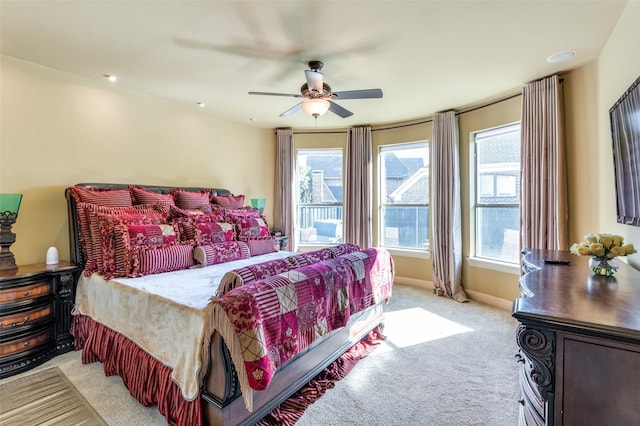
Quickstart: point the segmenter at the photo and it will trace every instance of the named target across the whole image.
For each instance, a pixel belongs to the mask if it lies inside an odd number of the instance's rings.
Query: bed
[[[71,260],[85,269],[76,286],[72,335],[85,363],[101,361],[107,375],[119,375],[133,396],[143,405],[156,405],[169,424],[239,425],[256,423],[379,325],[383,317],[383,306],[392,294],[393,260],[386,250],[374,247],[362,249],[352,244],[342,244],[305,253],[277,251],[264,216],[244,206],[242,198],[225,189],[94,183],[86,183],[67,188]]]

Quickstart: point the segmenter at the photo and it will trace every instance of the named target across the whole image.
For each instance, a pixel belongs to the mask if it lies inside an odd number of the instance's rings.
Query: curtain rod
[[[506,101],[522,95],[522,93],[520,92],[488,103],[457,112],[455,114],[456,116],[468,113]],[[401,128],[414,126],[429,123],[433,121],[433,119],[428,119],[422,121],[406,124],[388,127],[374,129],[370,130],[373,132],[377,131],[390,130]],[[306,131],[294,131],[293,134],[338,134],[345,133],[349,130],[344,130],[342,131],[322,131],[318,132]]]

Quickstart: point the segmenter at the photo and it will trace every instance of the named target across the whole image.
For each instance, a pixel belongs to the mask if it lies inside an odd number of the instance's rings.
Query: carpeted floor
[[[432,426],[463,425],[512,426],[518,424],[518,366],[514,357],[517,351],[515,336],[517,323],[508,312],[476,302],[460,303],[450,299],[436,296],[427,290],[397,285],[390,303],[387,307],[384,332],[387,338],[372,354],[358,363],[348,376],[307,409],[297,426],[424,425]]]
[[[321,398],[307,409],[297,426],[386,425],[470,425],[511,426],[517,424],[518,408],[518,367],[514,358],[517,349],[515,334],[517,324],[509,312],[475,302],[461,303],[433,295],[430,290],[395,285],[391,302],[387,305],[384,334],[388,337],[373,353],[359,362],[347,377],[340,381]],[[154,407],[142,407],[130,396],[118,377],[105,377],[100,363],[82,365],[79,351],[59,356],[38,368],[14,377],[18,377],[57,365],[109,425],[162,425],[167,423]],[[0,380],[1,384],[13,378]],[[0,392],[0,401],[6,397]]]

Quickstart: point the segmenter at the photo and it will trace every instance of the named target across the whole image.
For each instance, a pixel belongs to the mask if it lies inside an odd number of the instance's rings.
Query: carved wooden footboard
[[[291,359],[276,374],[266,390],[253,393],[253,411],[249,412],[246,408],[241,395],[239,384],[229,352],[220,335],[216,333],[211,340],[211,355],[209,367],[201,394],[203,425],[251,425],[261,419],[282,402],[302,387],[352,346],[361,340],[383,320],[382,304],[378,304],[353,316],[346,327],[335,331]]]

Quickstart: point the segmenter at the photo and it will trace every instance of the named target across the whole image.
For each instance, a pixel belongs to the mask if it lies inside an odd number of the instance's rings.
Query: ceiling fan
[[[324,114],[328,110],[343,118],[353,115],[352,112],[335,103],[334,100],[351,99],[382,98],[383,94],[381,89],[372,89],[332,92],[330,86],[323,82],[323,75],[321,72],[323,65],[322,61],[314,60],[308,63],[310,70],[305,70],[306,82],[300,89],[301,94],[291,94],[264,92],[247,92],[251,95],[285,96],[288,97],[303,98],[304,100],[291,108],[279,115],[286,118],[301,109],[314,118]]]

